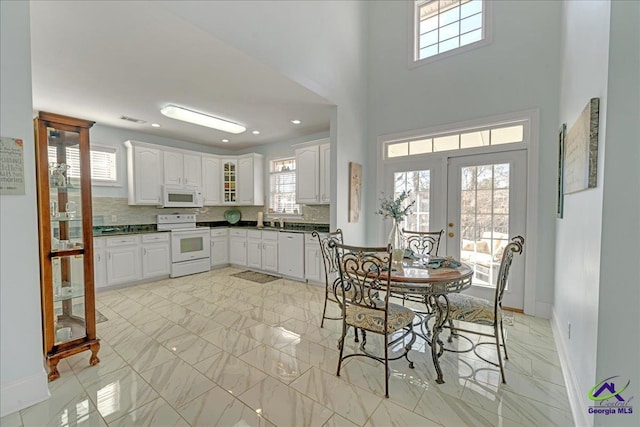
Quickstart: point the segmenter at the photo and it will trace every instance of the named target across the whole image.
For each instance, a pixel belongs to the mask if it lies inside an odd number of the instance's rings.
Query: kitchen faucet
[[[277,223],[278,223],[280,228],[284,228],[284,220],[281,218],[273,218],[273,223],[275,228]]]

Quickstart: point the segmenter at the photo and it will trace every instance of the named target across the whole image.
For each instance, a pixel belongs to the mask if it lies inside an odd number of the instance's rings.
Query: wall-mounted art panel
[[[598,131],[599,115],[599,98],[592,98],[589,102],[567,134],[565,142],[564,189],[564,194],[570,194],[590,188],[595,188],[597,184]]]

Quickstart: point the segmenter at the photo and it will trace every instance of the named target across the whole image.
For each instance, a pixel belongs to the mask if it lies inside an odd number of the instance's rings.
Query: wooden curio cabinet
[[[96,334],[95,295],[94,288],[91,189],[89,130],[94,122],[44,112],[40,112],[35,121],[36,145],[36,159],[41,285],[41,297],[44,352],[49,370],[48,377],[51,382],[59,377],[57,366],[61,359],[87,350],[91,350],[90,365],[99,364],[98,353],[100,346]]]

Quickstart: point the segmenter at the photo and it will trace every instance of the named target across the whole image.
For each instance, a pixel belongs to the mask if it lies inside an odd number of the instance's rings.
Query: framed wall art
[[[564,160],[564,194],[570,194],[590,188],[596,188],[597,182],[598,133],[599,119],[599,98],[592,98],[582,112],[576,121],[566,134],[565,141]]]
[[[566,124],[562,124],[561,128],[558,135],[558,164],[557,187],[557,218],[563,218],[564,190],[564,158],[565,142]]]
[[[354,162],[349,162],[349,215],[348,222],[358,222],[361,208],[362,180],[362,165]]]

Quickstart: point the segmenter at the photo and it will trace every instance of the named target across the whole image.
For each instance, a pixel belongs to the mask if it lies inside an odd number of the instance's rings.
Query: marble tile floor
[[[0,419],[0,426],[302,426],[568,426],[574,424],[548,320],[517,314],[507,329],[510,359],[506,364],[507,386],[500,382],[499,370],[470,353],[446,352],[441,359],[446,384],[437,384],[428,344],[417,339],[410,354],[416,369],[409,369],[405,359],[391,362],[390,399],[384,398],[384,367],[369,359],[349,358],[338,378],[335,374],[338,355],[336,345],[340,327],[339,321],[325,321],[325,328],[319,328],[324,294],[322,287],[281,279],[263,285],[230,276],[239,269],[226,268],[200,274],[97,293],[97,307],[109,320],[97,325],[102,344],[99,365],[88,367],[89,352],[60,361],[61,378],[49,384],[52,398]],[[370,334],[367,347],[370,351],[381,347],[380,341]],[[483,356],[496,359],[494,347],[484,345]],[[356,345],[348,338],[346,351]],[[463,341],[452,345],[465,347]]]

